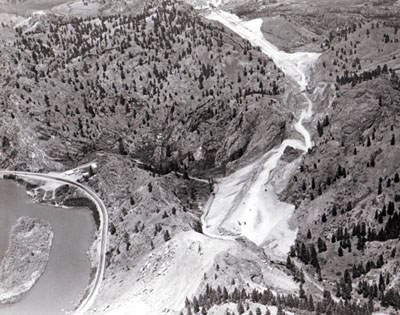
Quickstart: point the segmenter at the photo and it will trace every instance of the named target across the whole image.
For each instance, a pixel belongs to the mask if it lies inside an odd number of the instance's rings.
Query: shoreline
[[[42,188],[45,184],[42,185],[41,182],[35,183],[35,179],[29,180],[24,178],[19,175],[16,176],[11,174],[9,175],[5,175],[0,179],[7,180],[13,180],[19,185],[23,186],[26,192],[31,199],[33,203],[41,204],[54,207],[59,207],[67,209],[78,208],[87,209],[91,211],[95,226],[96,226],[96,231],[99,231],[100,221],[98,213],[99,212],[92,199],[88,197],[84,196],[73,196],[75,192],[68,191],[60,192],[65,194],[58,197],[60,198],[55,197],[58,191],[58,189],[62,190],[62,187],[68,186],[67,189],[71,188],[69,184],[65,185],[64,184],[53,190],[46,190]],[[53,191],[53,196],[49,198],[45,198],[48,192]]]
[[[103,277],[105,266],[105,253],[108,222],[108,218],[105,206],[99,198],[87,187],[77,182],[67,179],[58,177],[53,175],[4,170],[0,172],[0,179],[7,180],[12,180],[24,187],[26,192],[34,203],[38,203],[55,207],[72,208],[70,207],[81,208],[85,208],[91,211],[94,226],[93,233],[93,239],[86,252],[86,256],[90,264],[91,268],[88,277],[88,284],[82,292],[81,298],[76,304],[74,308],[67,314],[76,315],[82,314],[89,308],[95,297]],[[53,195],[51,198],[35,198],[39,196],[37,191],[49,181],[54,181],[62,183],[53,190]],[[66,186],[76,189],[72,193],[73,197],[71,197],[71,191],[67,190],[67,195],[62,195],[62,203],[57,203],[55,197],[57,189]],[[45,190],[43,197],[45,197],[49,190]],[[74,196],[78,190],[79,196]]]

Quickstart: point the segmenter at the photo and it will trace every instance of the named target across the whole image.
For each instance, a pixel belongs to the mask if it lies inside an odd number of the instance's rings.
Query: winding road
[[[75,181],[66,178],[62,176],[58,176],[54,174],[50,175],[46,174],[3,170],[0,174],[1,177],[8,174],[17,175],[17,176],[35,179],[49,179],[63,182],[76,187],[80,189],[94,202],[99,213],[100,224],[99,228],[99,232],[97,240],[97,254],[98,266],[96,270],[95,278],[90,285],[89,292],[81,302],[77,309],[73,311],[73,315],[82,315],[91,307],[98,292],[103,278],[105,267],[105,258],[107,242],[108,222],[108,215],[107,210],[102,200],[90,188]]]

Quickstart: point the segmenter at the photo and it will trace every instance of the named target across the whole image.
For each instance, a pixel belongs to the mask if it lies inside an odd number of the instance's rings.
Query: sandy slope
[[[282,172],[277,172],[276,168],[285,148],[289,146],[305,151],[312,146],[311,136],[302,124],[304,119],[309,119],[312,114],[312,103],[304,91],[305,101],[301,106],[306,107],[302,112],[294,128],[305,140],[287,139],[278,147],[268,152],[254,163],[239,170],[228,177],[221,179],[216,186],[215,195],[210,198],[206,205],[202,219],[204,236],[193,231],[182,232],[147,257],[125,276],[133,281],[120,281],[120,288],[115,290],[114,295],[115,299],[111,306],[100,305],[91,313],[112,315],[139,314],[176,314],[183,308],[186,296],[191,297],[196,293],[204,275],[212,266],[218,254],[222,253],[239,251],[240,247],[235,240],[235,236],[244,236],[259,245],[268,243],[275,256],[284,257],[295,238],[297,230],[288,224],[295,206],[278,201],[275,189],[287,180],[288,174],[292,172],[295,165],[287,165]],[[262,20],[243,22],[236,16],[216,9],[207,18],[217,20],[261,48],[263,52],[271,56],[278,65],[289,76],[304,90],[308,82],[309,68],[319,55],[312,53],[302,53],[288,54],[279,50],[264,39],[260,29]],[[277,280],[278,270],[271,268],[271,272],[264,275],[271,284],[278,284],[283,278],[286,289],[296,290],[297,286],[290,278],[286,279],[283,275]],[[112,283],[103,286],[115,286],[117,279]]]
[[[187,296],[191,297],[197,290],[204,275],[213,265],[214,259],[218,254],[228,251],[236,243],[212,239],[193,231],[180,233],[146,257],[144,257],[137,267],[131,270],[128,276],[132,281],[123,283],[112,306],[108,309],[98,310],[101,314],[116,315],[138,314],[143,315],[166,314],[176,314],[185,307],[184,303]]]
[[[304,90],[310,78],[309,67],[318,59],[320,54],[316,53],[303,52],[287,53],[280,50],[265,39],[261,31],[262,19],[256,19],[248,21],[243,21],[235,15],[218,9],[216,9],[206,16],[209,20],[215,20],[219,22],[235,32],[242,37],[250,41],[254,46],[258,46],[261,48],[262,52],[271,57],[277,65],[286,75],[290,77]]]
[[[279,179],[273,179],[274,171],[287,146],[306,152],[312,145],[311,134],[303,127],[303,121],[312,117],[312,101],[304,90],[308,84],[311,65],[320,57],[318,53],[296,53],[290,54],[279,50],[265,39],[261,31],[262,20],[258,19],[244,22],[234,15],[217,9],[208,14],[207,18],[218,21],[241,36],[247,39],[254,45],[261,47],[262,51],[273,59],[286,75],[290,77],[299,85],[308,107],[302,110],[298,121],[293,128],[303,137],[304,141],[289,139],[284,140],[280,146],[268,152],[254,163],[221,180],[218,184],[216,195],[208,205],[203,219],[205,234],[216,237],[237,236],[241,235],[246,237],[258,245],[268,244],[272,254],[279,257],[284,258],[295,239],[297,232],[296,228],[290,226],[289,221],[294,210],[294,206],[278,200],[274,182]],[[284,173],[278,176],[288,177],[293,168],[289,166]]]

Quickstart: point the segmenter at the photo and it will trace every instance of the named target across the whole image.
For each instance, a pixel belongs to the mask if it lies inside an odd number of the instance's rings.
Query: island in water
[[[18,218],[17,222],[11,229],[8,248],[3,258],[0,263],[0,304],[5,304],[18,302],[35,284],[39,279],[45,270],[49,259],[53,236],[53,231],[51,225],[44,220],[22,216]]]

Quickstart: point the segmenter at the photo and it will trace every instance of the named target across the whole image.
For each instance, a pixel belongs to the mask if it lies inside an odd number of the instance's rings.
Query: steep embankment
[[[319,53],[309,53],[305,52],[287,53],[279,49],[265,39],[261,29],[263,23],[262,19],[256,19],[248,21],[243,21],[235,15],[221,10],[214,10],[206,17],[209,19],[216,20],[230,29],[242,37],[246,39],[256,47],[260,47],[263,52],[268,56],[273,59],[277,66],[281,68],[283,72],[297,84],[300,86],[300,91],[305,89],[310,79],[310,64],[314,63],[319,57]]]
[[[220,275],[221,279],[215,274],[215,281],[226,285],[234,269],[238,270],[241,275],[237,280],[239,285],[242,277],[254,287],[274,287],[277,291],[293,292],[297,286],[283,273],[277,268],[272,272],[263,266],[256,263],[251,267],[260,270],[251,274],[251,279],[244,277],[242,267],[249,265],[248,258],[254,256],[255,260],[259,250],[249,244],[238,242],[210,233],[207,227],[208,223],[207,214],[204,219],[207,223],[203,228],[205,236],[190,232],[176,234],[168,243],[157,248],[149,255],[127,270],[126,277],[132,277],[134,274],[136,279],[134,284],[121,281],[118,287],[110,282],[105,284],[106,287],[113,288],[115,300],[111,307],[106,307],[99,304],[93,313],[110,314],[128,314],[133,306],[140,310],[141,314],[149,314],[153,313],[162,314],[168,312],[178,312],[184,307],[186,296],[193,296],[207,281],[207,275],[215,265],[223,270],[229,264],[228,275]],[[311,145],[310,136],[302,125],[302,121],[310,116],[312,103],[308,100],[306,109],[300,114],[299,122],[292,128],[305,136],[305,145],[302,141],[294,139],[285,141],[283,145],[272,154],[272,158],[264,159],[266,169],[262,174],[258,174],[256,183],[250,181],[250,185],[259,187],[263,180],[268,180],[268,173],[274,169],[278,160],[288,145],[304,151]],[[218,184],[215,199],[223,198],[220,193],[221,185]],[[290,69],[303,69],[293,65],[293,59],[290,58]],[[240,267],[232,267],[232,261],[237,261]],[[276,281],[276,274],[280,275],[281,282]],[[296,75],[302,81],[305,77],[304,72],[302,76]],[[220,259],[224,256],[230,256],[229,260]],[[212,198],[210,202],[214,205],[216,201]],[[250,233],[245,236],[252,240]],[[249,167],[255,169],[257,165],[252,165]],[[120,296],[116,292],[124,292]],[[264,277],[258,273],[264,272]],[[121,276],[116,274],[116,280]],[[243,261],[246,256],[247,264]],[[185,258],[181,262],[182,254]],[[190,278],[190,285],[186,284]],[[247,168],[240,172],[245,173]],[[280,222],[283,226],[286,222]],[[263,223],[269,221],[264,219]],[[282,221],[288,218],[285,216]]]
[[[288,204],[279,201],[276,194],[276,190],[281,189],[272,180],[273,175],[280,171],[276,168],[280,159],[288,147],[305,152],[312,147],[311,136],[302,124],[304,119],[310,119],[312,114],[312,101],[305,91],[301,93],[306,101],[307,108],[301,111],[297,122],[292,128],[302,136],[305,140],[285,139],[280,146],[266,153],[255,162],[225,178],[218,182],[216,194],[206,210],[203,220],[205,233],[215,236],[223,235],[244,236],[258,245],[268,244],[270,250],[281,259],[285,257],[296,236],[296,226],[290,226],[289,221],[293,213],[294,207]],[[207,17],[218,21],[259,47],[281,67],[285,74],[295,82],[293,89],[303,91],[308,83],[312,65],[320,54],[312,53],[299,53],[289,54],[281,51],[264,39],[261,29],[262,19],[244,22],[234,15],[218,10],[213,10]],[[297,160],[285,166],[285,172],[278,175],[283,177],[279,184],[287,182],[298,161]]]
[[[5,123],[0,156],[3,166],[21,169],[61,169],[84,157],[97,158],[98,168],[86,177],[85,182],[97,192],[109,209],[110,218],[105,277],[95,306],[99,313],[112,311],[108,306],[117,300],[133,307],[131,301],[143,301],[161,312],[166,308],[179,312],[184,305],[186,295],[194,295],[198,283],[204,283],[204,276],[214,265],[215,257],[228,267],[224,253],[230,245],[197,235],[193,230],[201,231],[199,205],[204,202],[210,188],[206,183],[189,179],[191,174],[217,174],[236,167],[235,163],[245,163],[279,143],[285,135],[291,110],[284,105],[282,100],[288,80],[273,61],[248,42],[214,22],[207,21],[182,4],[163,3],[134,18],[129,15],[80,18],[58,17],[48,13],[45,18],[36,16],[20,27],[1,52],[6,75],[2,78],[5,88],[1,101],[5,109]],[[150,253],[162,258],[170,242],[179,249],[170,259],[177,263],[193,242],[206,249],[191,257],[200,264],[195,278],[189,265],[180,269],[178,265],[158,266],[143,273],[143,277],[151,279],[160,271],[159,279],[154,281],[154,294],[144,288],[142,283],[131,286]],[[264,265],[257,263],[247,269],[246,256],[262,262],[262,250],[252,248],[233,251],[240,264],[230,268],[244,276],[236,282],[245,286],[249,279],[262,287],[268,280],[263,275],[272,276]],[[176,286],[183,286],[190,277],[197,280],[183,293],[168,299],[160,298],[166,286],[173,293]],[[281,272],[291,291],[295,288],[290,279]],[[222,282],[226,285],[232,282],[228,271]],[[179,272],[183,275],[176,282],[172,279]],[[278,283],[279,291],[286,287]],[[212,250],[212,244],[221,250]],[[146,165],[136,163],[137,158]],[[140,298],[132,299],[138,293]]]
[[[397,224],[399,216],[398,198],[399,168],[398,160],[399,152],[398,142],[399,124],[399,80],[397,67],[399,54],[398,45],[400,38],[398,32],[398,22],[372,15],[370,19],[353,16],[339,28],[332,30],[321,46],[324,50],[318,76],[323,80],[331,80],[335,87],[335,98],[332,103],[326,99],[319,108],[325,112],[319,115],[313,127],[315,147],[305,158],[299,169],[281,196],[283,200],[295,203],[297,208],[296,212],[300,227],[297,241],[291,252],[292,258],[296,257],[307,271],[315,274],[315,280],[319,280],[338,297],[348,301],[369,301],[369,309],[390,313],[391,307],[398,308],[399,278],[391,275],[396,274],[398,266]]]
[[[210,17],[221,21],[228,28],[224,28],[214,21],[206,21],[181,4],[163,3],[134,18],[130,15],[82,18],[56,17],[49,14],[48,19],[31,21],[40,28],[22,27],[1,53],[6,76],[2,77],[5,88],[1,101],[4,106],[5,123],[0,155],[3,165],[26,169],[61,168],[82,158],[97,157],[99,167],[85,179],[104,201],[110,211],[110,218],[105,278],[92,313],[127,314],[140,307],[142,314],[178,312],[185,306],[185,295],[192,296],[211,283],[233,291],[239,288],[263,289],[270,286],[277,292],[294,292],[297,288],[283,265],[271,269],[261,248],[253,244],[268,245],[268,253],[275,251],[281,260],[296,235],[296,227],[287,222],[294,210],[289,204],[280,202],[277,196],[286,186],[299,161],[298,156],[312,146],[307,120],[312,116],[312,102],[318,99],[328,85],[321,85],[313,95],[293,93],[304,90],[310,78],[309,66],[318,58],[317,54],[304,53],[286,54],[265,41],[260,31],[261,20],[245,22],[227,13],[215,10]],[[218,183],[214,201],[203,219],[205,235],[196,234],[193,230],[201,231],[199,205],[204,202],[210,188],[207,184],[190,180],[188,173],[208,176],[223,173],[227,170],[234,173]],[[240,166],[248,164],[247,168],[232,172]],[[232,236],[246,236],[233,241]],[[146,164],[136,163],[137,158]]]

